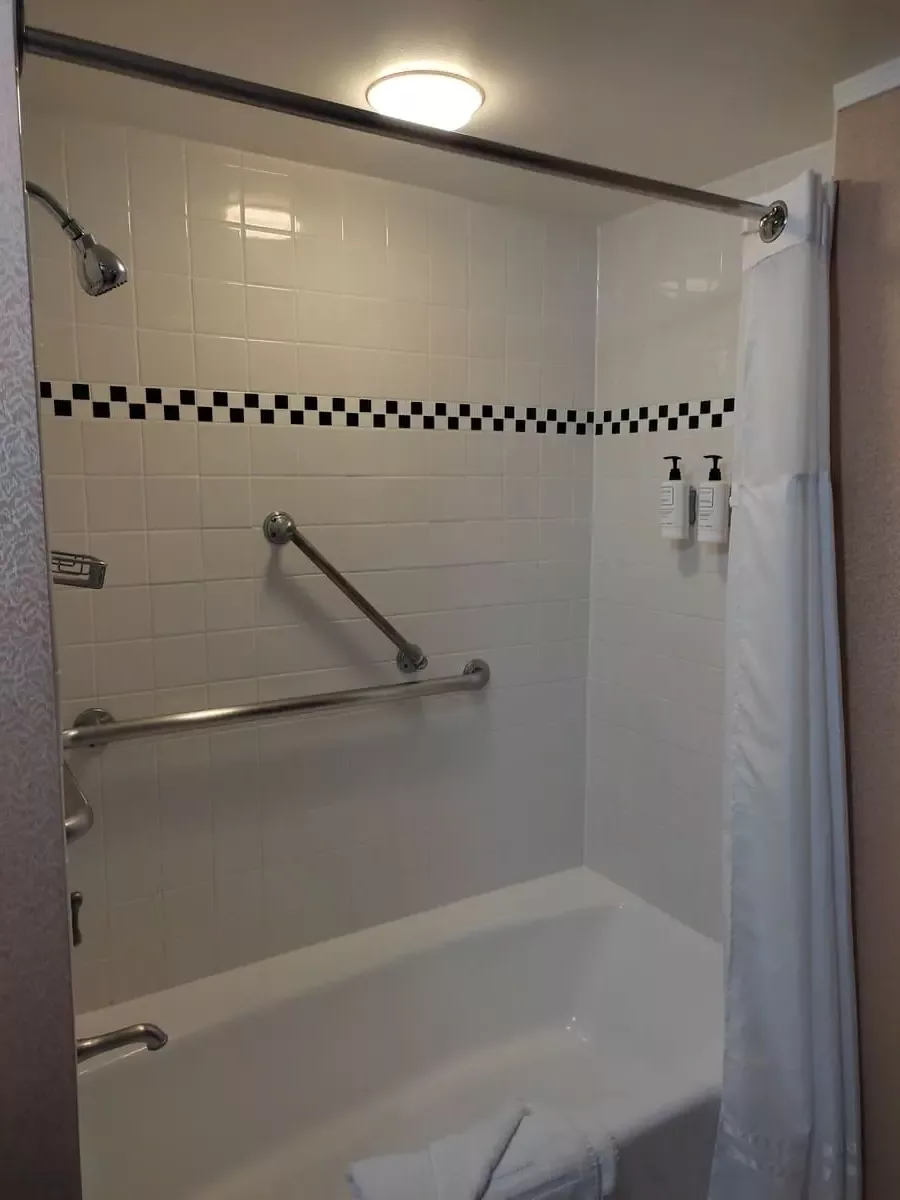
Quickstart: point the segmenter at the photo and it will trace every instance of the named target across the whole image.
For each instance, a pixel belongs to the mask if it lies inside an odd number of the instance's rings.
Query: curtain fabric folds
[[[726,630],[727,670],[725,801],[726,894],[728,911],[724,1088],[709,1200],[859,1200],[857,1043],[850,908],[849,861],[829,440],[829,268],[834,188],[810,172],[765,201],[783,197],[791,210],[787,231],[772,245],[745,237],[732,495],[733,513]]]

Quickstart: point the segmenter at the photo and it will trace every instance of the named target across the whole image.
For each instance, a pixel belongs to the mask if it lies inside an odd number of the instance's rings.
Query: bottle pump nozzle
[[[709,477],[709,482],[717,482],[722,480],[722,474],[719,466],[722,456],[715,454],[704,455],[704,459],[711,460],[713,464],[710,470]]]
[[[679,465],[682,456],[676,455],[670,455],[664,456],[664,460],[671,461],[672,465],[668,477],[669,481],[680,481],[682,477]]]

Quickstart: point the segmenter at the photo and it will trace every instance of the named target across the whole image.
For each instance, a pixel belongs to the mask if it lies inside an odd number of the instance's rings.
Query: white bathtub
[[[512,1098],[548,1104],[615,1138],[620,1150],[616,1195],[634,1200],[704,1200],[717,1109],[721,1060],[721,948],[586,869],[577,869],[475,898],[81,1017],[80,1035],[144,1020],[156,1022],[170,1034],[169,1046],[154,1054],[142,1049],[85,1064],[80,1079],[85,1200],[337,1200],[347,1195],[342,1175],[348,1161],[375,1153],[412,1149],[468,1125]]]

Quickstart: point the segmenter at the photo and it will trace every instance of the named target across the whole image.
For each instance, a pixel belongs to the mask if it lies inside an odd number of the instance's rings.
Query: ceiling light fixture
[[[483,90],[470,79],[454,73],[435,70],[416,69],[396,72],[380,78],[370,85],[366,94],[369,105],[382,115],[450,131],[463,128],[483,104],[485,97]]]

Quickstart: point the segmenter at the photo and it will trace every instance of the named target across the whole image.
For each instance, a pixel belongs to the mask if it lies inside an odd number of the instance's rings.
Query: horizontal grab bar
[[[246,722],[403,700],[418,699],[439,695],[483,690],[490,679],[490,668],[484,660],[474,659],[467,664],[460,675],[361,688],[236,706],[117,721],[102,709],[88,709],[76,719],[73,727],[62,732],[63,749],[109,744],[139,738],[198,732]]]

